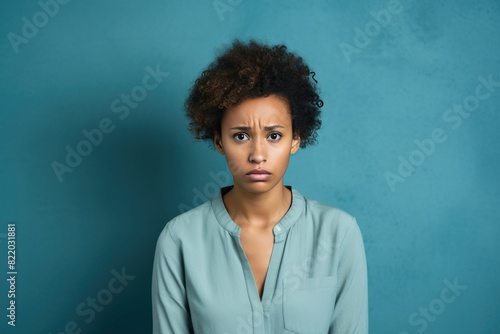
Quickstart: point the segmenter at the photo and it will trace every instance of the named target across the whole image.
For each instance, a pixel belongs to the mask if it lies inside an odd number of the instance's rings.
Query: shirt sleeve
[[[337,276],[338,280],[338,291],[334,311],[332,325],[328,334],[338,333],[347,334],[368,334],[368,296],[367,273],[366,257],[361,233],[356,220],[353,218],[352,222],[339,248],[340,253],[340,257]]]
[[[194,333],[192,326],[186,295],[184,274],[180,249],[179,248],[172,237],[168,224],[160,235],[157,243],[153,266],[152,283],[152,303],[153,325],[153,334],[160,334],[175,333],[182,334]]]

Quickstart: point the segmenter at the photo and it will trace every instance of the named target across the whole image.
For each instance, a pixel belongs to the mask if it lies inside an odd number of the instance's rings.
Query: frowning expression
[[[265,192],[279,185],[283,186],[283,178],[288,166],[290,155],[295,153],[299,149],[300,140],[298,136],[294,137],[292,129],[292,122],[288,104],[285,100],[275,95],[248,99],[237,105],[227,109],[224,113],[221,123],[221,133],[216,135],[214,139],[215,146],[219,153],[224,154],[230,171],[234,180],[234,185],[252,193]]]

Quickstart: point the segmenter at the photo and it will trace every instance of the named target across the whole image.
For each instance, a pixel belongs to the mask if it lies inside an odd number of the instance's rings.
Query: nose
[[[266,161],[267,159],[267,150],[266,148],[265,141],[259,138],[252,141],[251,150],[249,156],[249,160],[250,162],[258,164]]]

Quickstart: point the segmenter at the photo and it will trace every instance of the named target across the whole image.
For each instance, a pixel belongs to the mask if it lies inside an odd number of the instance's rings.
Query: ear
[[[298,150],[300,147],[300,136],[296,135],[292,140],[292,144],[291,147],[290,154],[295,154]]]
[[[220,134],[216,132],[214,136],[214,145],[218,152],[223,155],[225,154],[222,143],[222,140]]]

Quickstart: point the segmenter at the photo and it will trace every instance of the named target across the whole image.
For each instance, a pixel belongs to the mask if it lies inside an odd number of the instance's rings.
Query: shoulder
[[[211,201],[207,201],[199,206],[176,216],[167,222],[159,237],[159,242],[163,241],[170,238],[178,245],[181,237],[190,234],[191,234],[204,225],[203,223],[212,215]]]
[[[339,208],[310,198],[304,197],[305,209],[306,213],[314,218],[319,219],[323,222],[331,224],[341,225],[347,227],[353,224],[356,224],[356,220],[354,216],[347,212]]]
[[[346,238],[350,238],[351,236],[357,239],[361,239],[361,233],[356,219],[354,216],[340,208],[312,199],[304,197],[304,213],[309,223],[309,227],[319,232],[317,235],[328,236],[336,246],[341,245]]]

